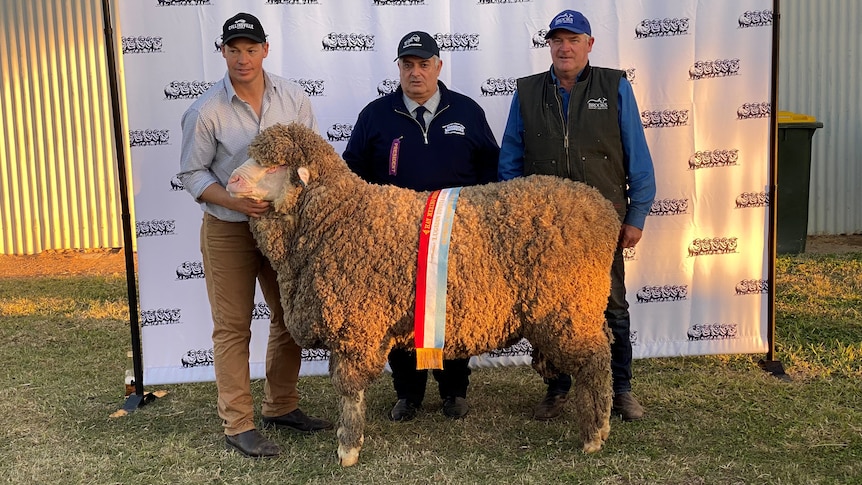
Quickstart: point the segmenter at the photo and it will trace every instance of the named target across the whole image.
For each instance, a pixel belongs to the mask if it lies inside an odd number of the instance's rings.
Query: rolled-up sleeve
[[[197,110],[187,110],[181,119],[182,135],[182,140],[180,160],[180,171],[177,176],[185,188],[197,201],[206,188],[215,183],[220,183],[210,169],[216,153],[217,141],[211,127],[206,126]]]

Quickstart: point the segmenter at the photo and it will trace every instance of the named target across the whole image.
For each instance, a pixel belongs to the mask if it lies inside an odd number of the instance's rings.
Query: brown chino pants
[[[218,412],[223,421],[225,435],[234,435],[254,428],[254,405],[250,390],[249,347],[251,336],[251,322],[255,292],[255,278],[259,283],[265,300],[271,311],[271,317],[266,355],[266,380],[261,413],[265,416],[279,416],[297,409],[299,400],[297,385],[301,361],[301,349],[295,342],[285,327],[276,274],[269,262],[257,248],[247,222],[225,222],[205,213],[201,228],[201,246],[207,291],[212,313],[213,327],[214,366],[218,393]]]

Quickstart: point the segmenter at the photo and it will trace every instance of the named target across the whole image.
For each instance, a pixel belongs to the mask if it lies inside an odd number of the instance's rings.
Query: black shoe
[[[398,399],[397,401],[389,413],[389,420],[400,422],[403,421],[409,421],[415,418],[418,412],[420,406],[413,403],[406,399]]]
[[[264,416],[262,419],[263,427],[268,428],[287,429],[303,433],[310,433],[333,428],[333,424],[327,420],[306,415],[298,408],[287,414],[275,417],[270,417]]]
[[[256,428],[233,436],[225,435],[226,449],[236,451],[248,457],[259,458],[265,458],[278,456],[281,452],[281,448],[276,444],[265,437]]]
[[[567,400],[567,396],[564,394],[548,393],[538,405],[534,409],[534,418],[537,420],[544,421],[553,419],[559,417],[562,413],[563,407]]]
[[[449,396],[444,399],[442,409],[443,414],[452,419],[460,419],[467,415],[469,408],[466,398],[454,396]]]

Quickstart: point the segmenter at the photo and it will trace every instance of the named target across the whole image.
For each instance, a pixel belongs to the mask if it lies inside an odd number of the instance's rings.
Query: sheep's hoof
[[[355,465],[358,461],[359,456],[360,448],[355,448],[345,449],[341,446],[338,446],[338,452],[339,462],[342,467],[347,467]]]
[[[585,443],[583,448],[583,452],[588,454],[597,452],[601,450],[604,441],[599,440],[595,440],[590,442]]]

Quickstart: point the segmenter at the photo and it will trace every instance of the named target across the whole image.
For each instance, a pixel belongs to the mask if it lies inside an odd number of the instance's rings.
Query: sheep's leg
[[[590,354],[576,360],[582,364],[572,372],[573,383],[570,398],[574,401],[579,423],[580,434],[584,444],[583,451],[589,453],[599,451],[610,434],[610,418],[612,403],[612,381],[610,369],[610,349],[606,344],[594,349]]]
[[[369,355],[361,355],[357,358],[347,358],[342,354],[333,351],[330,358],[330,367],[331,379],[336,391],[340,395],[341,407],[341,415],[337,432],[339,461],[342,466],[351,466],[357,463],[364,440],[364,432],[366,407],[364,396],[364,391],[376,377],[380,375],[385,364],[385,357],[375,354]]]
[[[364,390],[359,392],[341,395],[341,404],[342,408],[339,427],[337,431],[338,445],[338,454],[340,465],[346,467],[354,465],[358,462],[359,454],[364,441],[363,430],[364,430],[366,405],[364,397]]]

